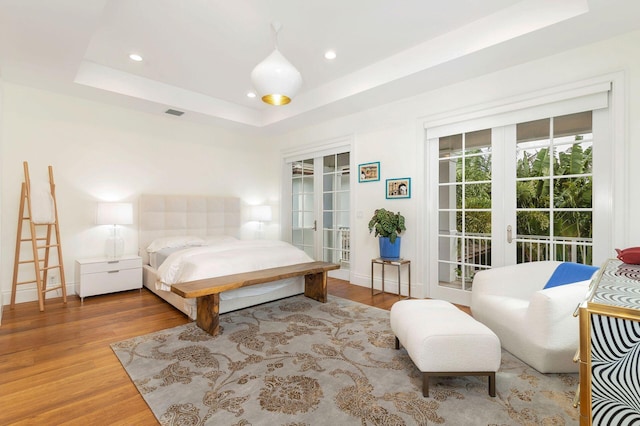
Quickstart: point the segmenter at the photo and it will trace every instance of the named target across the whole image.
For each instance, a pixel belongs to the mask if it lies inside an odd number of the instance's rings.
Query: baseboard
[[[371,277],[367,275],[355,274],[351,274],[351,284],[353,284],[368,288],[371,288]],[[391,278],[385,277],[385,292],[398,294],[398,281],[393,279],[393,276],[398,277],[393,273]],[[424,298],[424,287],[422,283],[411,282],[411,294],[412,298]],[[382,281],[380,277],[374,277],[374,289],[379,290],[382,288]],[[402,280],[401,294],[405,296],[408,294],[408,283]]]
[[[16,303],[20,303],[38,301],[37,288],[31,286],[28,288],[19,289],[16,293]],[[0,296],[3,305],[9,305],[11,300],[11,290],[7,291],[4,291]],[[62,290],[60,289],[46,293],[46,299],[58,298],[62,297]],[[67,296],[76,294],[74,283],[66,283],[66,288]]]

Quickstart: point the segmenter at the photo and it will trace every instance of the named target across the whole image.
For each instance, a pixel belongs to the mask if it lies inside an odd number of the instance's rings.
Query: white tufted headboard
[[[139,252],[144,264],[148,264],[149,259],[146,249],[154,239],[167,236],[193,235],[202,237],[226,235],[238,237],[241,223],[241,202],[239,198],[189,195],[162,195],[142,194],[139,199]]]

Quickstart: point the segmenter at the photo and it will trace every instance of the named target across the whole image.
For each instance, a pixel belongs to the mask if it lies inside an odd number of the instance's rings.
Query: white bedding
[[[170,291],[173,284],[207,278],[221,276],[301,263],[311,262],[314,260],[301,250],[285,242],[269,240],[230,240],[232,241],[217,242],[211,245],[188,248],[174,252],[158,267],[158,280],[155,285],[158,290]],[[263,294],[287,284],[275,283],[270,285],[245,287],[243,293]],[[221,293],[221,300],[232,296],[234,291]]]

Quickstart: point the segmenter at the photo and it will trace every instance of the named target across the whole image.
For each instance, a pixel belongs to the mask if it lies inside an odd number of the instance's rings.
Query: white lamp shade
[[[257,206],[253,206],[251,213],[251,220],[261,222],[268,222],[272,220],[272,211],[271,206],[265,205],[261,205]]]
[[[256,90],[261,97],[263,101],[272,105],[281,105],[288,104],[297,93],[302,84],[302,78],[300,73],[276,48],[271,54],[254,68],[251,74],[251,80]]]
[[[133,209],[131,203],[98,203],[96,222],[99,225],[127,225],[133,223]]]

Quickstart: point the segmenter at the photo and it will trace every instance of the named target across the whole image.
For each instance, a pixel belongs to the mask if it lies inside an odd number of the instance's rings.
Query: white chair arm
[[[490,269],[478,272],[475,274],[472,287],[472,293],[483,294],[494,294],[507,297],[512,297],[529,300],[532,294],[538,290],[542,289],[557,267],[562,262],[550,261],[544,261],[540,262],[532,262]]]
[[[577,340],[578,332],[578,319],[572,316],[576,308],[585,298],[587,294],[590,280],[578,282],[536,291],[532,296],[525,317],[525,321],[528,329],[527,334],[531,340],[546,347],[554,348],[561,347],[566,343],[574,345]]]

